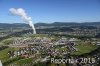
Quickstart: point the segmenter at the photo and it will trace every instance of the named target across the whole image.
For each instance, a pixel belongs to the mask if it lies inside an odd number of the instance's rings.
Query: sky
[[[32,18],[33,23],[40,23],[38,22],[45,23],[60,22],[96,22],[100,21],[100,0],[0,0],[0,23],[24,23],[20,17],[12,15],[9,11],[10,8],[23,8],[27,14],[28,16]]]

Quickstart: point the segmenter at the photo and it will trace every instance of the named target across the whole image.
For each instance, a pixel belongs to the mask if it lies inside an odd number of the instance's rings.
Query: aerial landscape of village
[[[100,66],[100,14],[100,10],[99,5],[100,7],[100,1],[98,0],[51,0],[0,0],[0,9],[1,7],[0,16],[0,66]]]

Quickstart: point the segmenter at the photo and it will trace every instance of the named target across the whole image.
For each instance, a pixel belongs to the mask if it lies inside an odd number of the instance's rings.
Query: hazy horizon
[[[96,22],[56,22],[59,23],[98,23],[100,21]],[[21,23],[15,22],[17,23],[8,23],[10,22],[6,23],[0,22],[0,23],[5,24],[26,24],[28,23],[19,22]],[[51,23],[45,22],[38,22],[36,23],[33,24],[43,23],[48,24],[57,23],[55,22],[49,22]]]

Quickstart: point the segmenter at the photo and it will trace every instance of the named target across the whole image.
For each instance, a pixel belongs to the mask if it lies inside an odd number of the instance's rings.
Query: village
[[[90,40],[82,41],[82,40],[75,38],[69,38],[63,37],[57,38],[57,36],[55,40],[55,37],[41,37],[39,36],[35,37],[31,37],[27,36],[29,37],[12,37],[11,44],[6,45],[12,48],[17,48],[17,50],[11,50],[7,52],[7,54],[9,57],[10,58],[20,57],[25,58],[35,58],[39,60],[36,60],[33,62],[34,64],[40,62],[47,62],[48,60],[48,59],[52,58],[56,58],[58,57],[63,58],[67,58],[67,56],[73,57],[73,55],[77,55],[79,53],[81,56],[80,48],[77,46],[81,46],[82,44],[82,46],[86,45],[87,48],[88,46],[88,48],[92,46],[96,46],[99,46],[100,43],[96,40],[94,39],[93,38],[91,43]],[[94,47],[93,48],[93,49],[91,48],[93,50],[95,50],[96,48],[94,49]],[[82,54],[86,53],[88,52],[84,52]],[[83,52],[85,49],[83,50],[82,48]],[[82,43],[83,42],[83,45]]]
[[[11,51],[7,54],[10,54],[8,55],[12,57],[15,56],[23,56],[28,57],[32,54],[37,53],[45,53],[45,54],[54,56],[55,55],[59,55],[64,56],[60,54],[65,54],[69,52],[79,51],[78,50],[78,49],[74,47],[76,44],[76,42],[80,41],[79,40],[74,38],[70,38],[69,40],[66,38],[62,38],[58,40],[56,40],[52,38],[51,39],[46,37],[41,38],[39,37],[35,37],[37,38],[29,39],[31,38],[27,39],[29,38],[24,39],[18,38],[13,39],[12,45],[11,43],[9,46],[10,47],[16,47],[20,49],[17,51]]]

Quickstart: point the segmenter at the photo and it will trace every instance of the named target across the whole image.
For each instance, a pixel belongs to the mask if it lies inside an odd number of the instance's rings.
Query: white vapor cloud
[[[19,9],[14,8],[10,8],[9,10],[13,15],[20,16],[24,22],[28,23],[30,26],[30,28],[31,26],[34,32],[35,35],[36,33],[36,31],[34,25],[32,21],[32,18],[28,16],[27,15],[24,9],[22,8],[17,8]]]

